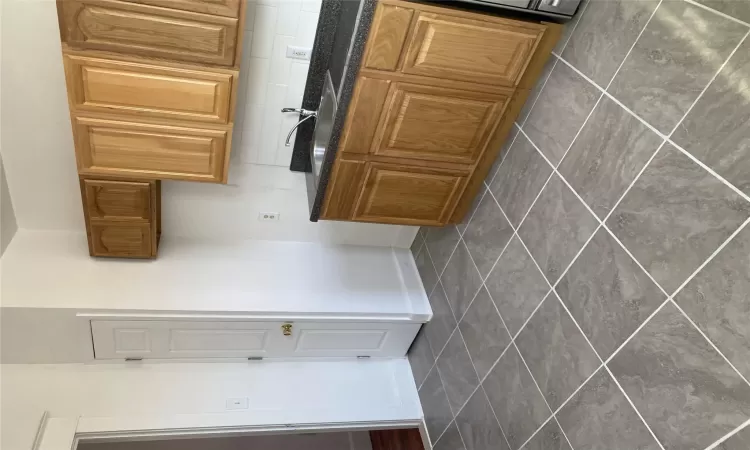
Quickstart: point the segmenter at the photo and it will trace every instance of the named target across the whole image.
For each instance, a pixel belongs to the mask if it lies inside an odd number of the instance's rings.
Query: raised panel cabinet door
[[[152,258],[152,229],[148,223],[140,224],[98,221],[90,223],[90,251],[92,256],[142,258]]]
[[[485,21],[443,14],[420,12],[408,46],[402,71],[403,73],[500,86],[515,86],[518,82],[533,54],[545,30],[545,25],[511,20],[501,20]]]
[[[237,78],[231,73],[172,68],[165,66],[64,54],[64,61],[67,74],[68,96],[71,108],[77,112],[94,112],[115,113],[146,117],[164,118],[216,123],[229,123],[230,99],[233,80]]]
[[[73,117],[73,124],[79,173],[88,176],[106,175],[150,179],[168,179],[225,183],[228,169],[230,129],[208,129],[138,123],[125,121],[82,117]]]
[[[466,175],[449,170],[415,167],[385,163],[369,163],[363,187],[356,205],[353,219],[359,221],[412,225],[444,225],[455,207],[458,198],[466,181]]]
[[[238,19],[195,13],[115,0],[58,0],[58,13],[62,41],[73,48],[111,51],[140,56],[156,57],[184,61],[190,61],[228,66],[233,66],[238,32]]]
[[[85,206],[90,220],[117,220],[148,221],[152,219],[152,208],[151,195],[152,183],[144,182],[98,180],[85,179],[83,182]]]
[[[506,106],[512,94],[510,90],[504,94],[490,94],[405,83],[392,83],[370,152],[376,155],[471,164],[475,162],[484,150],[496,126],[501,119]]]
[[[240,5],[242,0],[123,0],[129,2],[138,3],[180,10],[230,17],[239,17]]]
[[[414,9],[397,6],[381,4],[377,7],[370,31],[363,66],[367,68],[394,71],[397,67],[414,12]]]

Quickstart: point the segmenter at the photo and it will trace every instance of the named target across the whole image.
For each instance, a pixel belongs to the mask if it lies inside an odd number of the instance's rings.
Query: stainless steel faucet
[[[303,118],[295,124],[288,134],[285,142],[285,146],[288,147],[291,145],[290,142],[291,137],[295,130],[304,122],[309,119],[317,116],[317,111],[313,111],[300,108],[282,108],[281,111],[283,113],[287,113],[292,112],[297,113],[303,116]]]

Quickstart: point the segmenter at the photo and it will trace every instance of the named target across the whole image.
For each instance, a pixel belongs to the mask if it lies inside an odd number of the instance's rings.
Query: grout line
[[[440,282],[440,275],[437,274],[437,271],[435,267],[434,262],[431,256],[426,240],[425,241],[423,249],[427,252],[427,254],[428,258],[431,266],[435,272],[437,279],[435,286],[433,286],[428,295],[428,302],[429,304],[429,299],[432,295],[434,293],[435,289]]]
[[[451,225],[459,236],[459,239],[453,248],[450,255],[446,262],[444,267],[442,269],[438,275],[438,280],[442,279],[442,276],[444,272],[451,260],[458,246],[461,242],[461,233],[460,233],[455,225]],[[434,265],[434,260],[433,262],[433,267]]]
[[[699,3],[693,0],[684,0],[694,6],[704,9],[731,21],[750,27],[750,23],[746,22],[714,9]]]
[[[617,379],[606,364],[603,366],[611,378],[615,383],[633,409],[661,449],[665,450],[665,448],[639,411]]]
[[[611,85],[633,50],[653,18],[655,16],[656,12],[662,4],[662,0],[659,0],[659,2],[653,11],[631,46],[623,59],[610,80],[604,90],[606,91]]]
[[[708,172],[744,199],[750,203],[750,196],[742,191],[716,172],[704,163],[698,159],[690,153],[669,139],[667,142],[669,143],[682,153]]]
[[[738,227],[707,259],[677,288],[671,296],[672,297],[676,296],[695,276],[721,252],[729,243],[737,235],[750,223],[750,217],[748,217],[743,224]]]
[[[624,347],[646,326],[656,314],[660,312],[669,301],[671,299],[666,298],[636,329],[635,331],[628,336],[622,344],[616,348],[613,352],[604,362],[605,364],[609,364]]]
[[[700,93],[687,109],[685,113],[669,134],[668,137],[671,137],[676,131],[694,107],[704,95],[704,94],[713,83],[721,72],[722,71],[750,34],[750,30],[748,30],[724,61],[715,72],[709,81],[704,87]],[[712,10],[689,0],[684,0],[691,4],[708,10]]]
[[[501,162],[496,169],[494,175],[493,173],[492,178],[488,184],[485,178],[484,183],[488,190],[490,190],[490,187],[500,170],[500,169],[505,162],[511,151],[515,142],[518,137],[517,131],[511,142],[510,146],[508,146],[507,155],[500,155],[502,159]]]
[[[542,94],[546,85],[552,74],[559,60],[555,60],[550,71],[545,78],[537,94],[537,95],[523,120],[519,125],[525,124],[532,112],[534,107]],[[574,28],[571,32],[571,34],[565,44],[566,45],[572,35],[573,31],[580,21],[580,20],[575,24]],[[588,3],[585,5],[588,6]]]
[[[459,232],[459,237],[460,235],[461,239],[468,229],[471,222],[478,210],[479,206],[485,197],[488,189],[485,184],[485,189],[482,193],[477,203],[477,207],[472,211],[468,221],[467,220],[466,225],[463,230],[463,231],[458,230],[458,226],[456,226],[457,231]]]
[[[553,53],[561,61],[596,88],[611,100],[613,101],[642,123],[648,128],[659,136],[659,137],[666,138],[667,136],[652,125],[639,116],[633,111],[610,93],[603,88],[582,72],[564,59],[558,55]]]
[[[604,94],[602,91],[596,101],[593,107],[586,117],[576,133],[573,139],[561,157],[558,163],[554,167],[556,171],[573,146],[587,123],[600,103],[604,96]]]
[[[501,424],[500,423],[495,411],[484,388],[483,383],[480,383],[481,388],[484,394],[486,399],[494,418],[495,418],[497,424],[506,443],[508,449],[512,449],[505,433]]]
[[[467,448],[466,444],[461,432],[460,428],[457,423],[455,419],[456,418],[454,418],[453,422],[455,425],[462,443],[464,450],[468,449]],[[450,423],[449,426],[450,428]]]
[[[750,427],[750,419],[749,419],[740,425],[732,431],[715,442],[704,450],[712,450],[716,448],[724,442],[736,434],[742,431],[747,427]]]
[[[703,337],[711,346],[729,365],[740,377],[746,384],[750,385],[750,382],[735,366],[714,343],[709,338],[677,303],[672,297],[670,300],[675,307],[681,312],[690,323]]]

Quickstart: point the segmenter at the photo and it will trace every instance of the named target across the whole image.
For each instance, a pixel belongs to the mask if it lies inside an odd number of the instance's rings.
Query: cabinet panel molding
[[[230,130],[192,128],[180,126],[160,125],[78,116],[73,118],[79,173],[86,175],[106,175],[153,179],[168,179],[219,182],[226,182],[229,152]]]
[[[75,48],[112,51],[135,55],[230,66],[234,65],[238,31],[238,19],[189,12],[115,0],[58,0],[58,12],[62,42]]]
[[[544,26],[519,22],[499,23],[455,16],[447,14],[420,12],[416,24],[413,34],[407,48],[403,69],[404,73],[512,87],[518,83],[544,32]]]
[[[91,223],[90,232],[91,245],[90,249],[92,256],[122,257],[135,258],[141,257],[149,259],[152,255],[152,247],[151,228],[149,224],[133,224],[118,222],[99,221]]]
[[[347,119],[339,146],[342,153],[357,153],[364,154],[369,153],[381,113],[386,100],[391,82],[387,80],[373,79],[362,77],[358,80],[350,105]]]
[[[364,67],[392,71],[397,68],[407,34],[409,31],[414,13],[414,9],[398,6],[385,5],[377,8],[370,31],[370,36],[364,60]]]
[[[124,0],[126,1],[181,10],[235,18],[239,17],[240,11],[240,7],[242,0]]]
[[[327,191],[328,193],[324,207],[322,216],[327,219],[336,220],[349,220],[353,214],[354,205],[364,179],[366,163],[362,161],[338,160],[335,164],[331,178],[331,182],[328,187]]]
[[[459,195],[466,180],[465,176],[449,171],[392,164],[368,163],[364,184],[355,207],[354,220],[412,225],[428,225],[439,226],[443,225],[454,209]]]
[[[378,131],[373,139],[371,152],[376,155],[473,164],[485,149],[490,137],[501,117],[511,94],[489,94],[404,83],[392,83],[388,96],[388,100],[378,126]]]
[[[159,65],[87,57],[78,55],[64,54],[68,95],[71,109],[78,112],[100,112],[126,114],[136,116],[186,120],[228,124],[230,112],[230,97],[236,76],[231,73],[172,68]]]

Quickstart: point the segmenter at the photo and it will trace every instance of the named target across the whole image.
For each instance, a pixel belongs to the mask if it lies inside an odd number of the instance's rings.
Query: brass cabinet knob
[[[288,323],[286,323],[281,326],[282,331],[284,336],[291,336],[292,334],[292,324]]]

